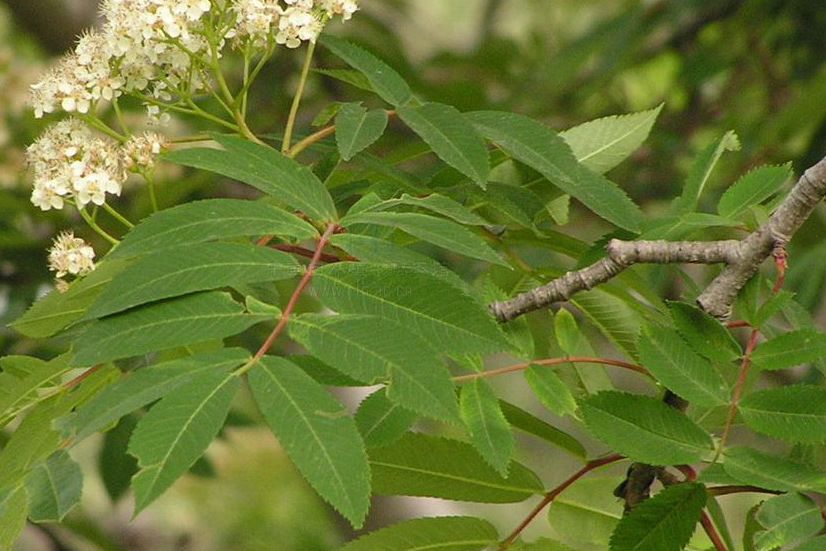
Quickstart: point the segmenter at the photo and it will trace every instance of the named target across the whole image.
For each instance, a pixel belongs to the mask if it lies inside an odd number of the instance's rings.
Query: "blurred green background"
[[[724,157],[710,184],[712,199],[750,167],[792,161],[797,175],[826,153],[826,8],[814,0],[361,0],[362,10],[349,23],[329,30],[365,45],[401,72],[421,97],[455,105],[461,110],[504,109],[535,117],[560,130],[597,117],[665,106],[646,145],[609,175],[651,213],[675,197],[695,153],[731,128],[739,134],[743,150]],[[110,461],[107,471],[130,474],[129,465],[112,465],[106,451],[117,448],[118,429],[76,451],[89,473],[83,508],[72,513],[65,526],[28,527],[19,549],[196,550],[326,550],[353,536],[343,522],[309,491],[267,432],[249,422],[240,403],[238,417],[192,474],[131,524],[129,497],[113,502],[109,495],[123,481],[101,479],[94,466],[99,460]],[[27,88],[57,55],[73,45],[74,35],[97,19],[94,0],[3,0],[0,5],[0,353],[52,357],[64,344],[23,340],[5,326],[52,284],[46,268],[46,250],[57,231],[81,225],[64,211],[42,213],[32,206],[22,152],[49,121],[35,120],[25,104]],[[826,217],[821,206],[794,239],[788,287],[824,326],[823,287],[826,276]],[[252,103],[258,132],[277,131],[285,120],[301,57],[283,51],[266,70]],[[466,507],[434,500],[384,499],[375,502],[369,529],[417,514],[462,513]],[[302,113],[302,128],[330,101],[363,100],[360,91],[318,74],[312,79]],[[570,459],[523,440],[521,459],[536,467],[550,485],[577,467]],[[169,171],[162,199],[167,206],[189,196],[223,193],[203,188],[203,180]],[[507,531],[523,516],[529,506],[473,507]],[[145,201],[131,201],[128,190],[117,204],[135,220],[147,212]],[[564,230],[577,235],[589,222],[581,211]],[[752,498],[730,498],[731,510],[742,511],[755,502]],[[318,67],[339,66],[322,50],[315,60]],[[503,386],[501,393],[519,401],[522,388]],[[378,145],[389,148],[406,137],[399,132]],[[537,521],[527,538],[547,532],[547,524]],[[743,514],[732,523],[736,534]]]

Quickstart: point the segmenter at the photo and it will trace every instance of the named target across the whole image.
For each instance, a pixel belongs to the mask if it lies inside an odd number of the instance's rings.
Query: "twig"
[[[637,263],[723,263],[727,266],[709,285],[696,300],[702,309],[719,319],[726,319],[730,314],[732,305],[738,293],[773,251],[783,247],[826,194],[826,157],[806,171],[769,220],[756,231],[740,241],[733,240],[705,242],[631,241],[611,240],[607,248],[607,256],[585,268],[567,273],[545,285],[521,294],[511,299],[491,304],[489,309],[500,322],[510,321],[528,312],[548,307],[553,303],[566,300],[577,292],[590,289],[613,278],[626,268]]]
[[[726,546],[708,514],[704,511],[701,512],[701,524],[712,543],[717,551],[728,551]]]
[[[565,490],[578,480],[590,472],[595,469],[624,459],[624,455],[614,454],[602,458],[589,461],[587,464],[559,485],[548,492],[540,502],[499,546],[499,551],[504,551],[518,538],[521,533],[542,510],[551,503]]]
[[[319,263],[325,246],[338,227],[336,223],[331,223],[319,240],[314,255],[306,269],[305,273],[292,295],[280,318],[279,322],[269,336],[256,353],[248,365],[253,365],[266,354],[278,338],[287,324],[291,315],[295,308],[301,295],[310,282]]]
[[[564,358],[550,358],[521,363],[505,367],[472,374],[457,376],[452,379],[454,383],[462,383],[477,379],[494,377],[500,375],[521,371],[527,369],[533,365],[550,366],[571,363],[590,363],[614,366],[626,369],[650,376],[649,372],[640,366],[623,361],[596,357],[566,357]]]

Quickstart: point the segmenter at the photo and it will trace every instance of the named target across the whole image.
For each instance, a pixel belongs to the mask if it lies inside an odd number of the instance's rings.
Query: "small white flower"
[[[323,27],[322,22],[316,17],[312,11],[301,7],[290,7],[282,11],[278,24],[278,31],[276,35],[276,42],[285,45],[289,48],[295,48],[299,47],[302,41],[306,41],[315,42]]]
[[[147,132],[140,136],[135,136],[129,139],[123,146],[123,153],[125,162],[130,169],[137,167],[150,169],[154,166],[156,158],[167,144],[167,139],[163,135],[152,132]]]
[[[115,142],[95,135],[90,129],[77,119],[69,118],[49,127],[26,151],[27,163],[34,174],[31,202],[43,210],[63,208],[65,199],[74,198],[80,207],[90,202],[100,205],[105,201],[105,193],[119,195],[127,173],[122,153]]]
[[[50,270],[56,272],[56,277],[61,278],[68,274],[79,276],[84,275],[95,268],[94,261],[95,253],[92,247],[83,240],[74,236],[73,232],[69,231],[58,235],[49,251],[48,260]]]

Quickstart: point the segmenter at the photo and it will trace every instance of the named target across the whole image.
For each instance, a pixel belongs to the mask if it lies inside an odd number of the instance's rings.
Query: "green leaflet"
[[[452,221],[423,214],[415,213],[383,212],[364,212],[347,216],[341,223],[346,227],[361,224],[372,224],[397,228],[416,237],[444,248],[451,252],[509,267],[510,265],[480,237],[466,228]]]
[[[826,441],[826,388],[809,385],[792,385],[785,387],[758,391],[745,396],[740,405],[740,412],[746,424],[755,431],[777,438],[798,442],[817,443]]]
[[[657,465],[689,464],[695,462],[712,449],[712,438],[691,420],[655,398],[614,391],[604,391],[584,399],[580,405],[584,422],[592,434],[618,452],[636,461]]]
[[[612,169],[632,154],[647,138],[663,106],[662,104],[650,110],[622,115],[605,117],[583,123],[559,134],[567,143],[579,162],[597,173],[604,173]]]
[[[60,522],[67,513],[80,501],[83,484],[83,474],[80,468],[69,456],[65,451],[59,451],[35,467],[26,479],[26,485],[28,500],[29,518],[35,522]]]
[[[767,500],[761,505],[756,514],[756,519],[765,530],[757,532],[754,537],[755,551],[771,551],[780,547],[796,543],[818,534],[824,526],[824,520],[821,515],[820,507],[809,498],[797,493],[790,493],[783,495],[775,496]]]
[[[214,139],[226,149],[222,150],[209,148],[193,148],[177,150],[164,155],[165,159],[171,162],[210,171],[248,184],[282,201],[287,205],[303,212],[317,222],[331,222],[338,218],[333,200],[321,181],[306,167],[287,157],[273,148],[231,136],[213,135]]]
[[[26,488],[22,484],[11,488],[7,488],[0,490],[0,549],[11,549],[25,525],[28,511]]]
[[[391,401],[387,398],[385,389],[380,389],[370,395],[361,402],[355,416],[355,420],[367,448],[391,445],[400,438],[414,424],[418,417],[415,413]]]
[[[0,359],[0,413],[0,427],[11,421],[19,410],[38,398],[37,393],[38,389],[57,383],[60,377],[70,369],[68,365],[67,356],[64,354],[48,362],[33,357],[23,356],[7,356]]]
[[[363,524],[369,507],[370,485],[370,473],[362,439],[352,418],[348,415],[344,406],[329,394],[299,368],[285,359],[267,356],[261,359],[262,364],[249,373],[249,380],[254,398],[266,421],[298,469],[320,495],[358,528]]]
[[[348,42],[325,33],[318,41],[326,48],[349,65],[364,75],[372,88],[380,97],[392,105],[397,107],[408,102],[412,97],[412,92],[401,76],[385,63],[363,49]]]
[[[667,388],[691,402],[710,407],[725,405],[729,400],[728,384],[710,362],[695,352],[696,348],[690,347],[677,332],[667,327],[648,325],[640,337],[638,347],[642,365],[651,373]]]
[[[554,334],[561,349],[568,356],[595,356],[594,351],[587,339],[581,332],[573,315],[566,308],[560,308],[554,317]],[[579,363],[572,366],[579,379],[583,388],[587,393],[592,394],[602,390],[608,390],[613,388],[613,384],[605,371],[604,366],[597,364],[583,364]]]
[[[578,549],[595,549],[604,550],[608,549],[610,537],[622,515],[622,505],[620,501],[610,497],[614,489],[624,479],[620,477],[608,477],[591,475],[587,478],[580,479],[568,488],[550,505],[547,516],[548,521],[553,531],[561,541]]]
[[[296,216],[266,202],[232,199],[207,199],[183,204],[153,214],[132,229],[118,246],[110,253],[110,257],[123,257],[155,252],[174,247],[236,237],[270,235],[300,239],[315,238],[319,234],[311,225]],[[98,272],[99,267],[88,278]]]
[[[743,355],[739,344],[732,336],[730,331],[721,324],[718,320],[691,304],[668,300],[667,305],[672,319],[678,331],[695,352],[712,360],[727,364]]]
[[[57,394],[38,403],[30,409],[0,452],[0,490],[20,484],[31,469],[61,447],[61,438],[53,426],[54,420],[69,413],[79,404],[84,402],[101,390],[101,387],[111,382],[116,370],[109,368],[103,368],[87,376],[80,385],[71,392]]]
[[[335,234],[331,239],[331,243],[364,262],[379,264],[402,265],[407,265],[421,271],[425,271],[443,279],[464,292],[468,292],[470,288],[459,276],[432,258],[387,240],[353,233]]]
[[[363,211],[381,211],[400,206],[409,206],[422,208],[444,216],[464,225],[488,225],[487,221],[462,204],[446,196],[434,193],[428,195],[424,197],[414,197],[404,192],[401,197],[386,200],[368,208]]]
[[[138,415],[127,415],[121,419],[115,427],[103,434],[103,442],[97,457],[96,465],[107,494],[112,503],[116,503],[129,489],[132,478],[138,470],[137,460],[127,453],[129,439],[137,423]]]
[[[535,169],[556,186],[580,201],[596,214],[622,228],[638,232],[642,215],[639,209],[622,190],[609,180],[579,164],[568,146],[553,130],[538,122],[523,116],[504,112],[485,111],[470,113],[466,115],[485,137],[495,143],[513,158]]]
[[[782,186],[791,176],[791,163],[779,166],[763,166],[752,170],[743,176],[724,192],[717,206],[717,211],[722,217],[735,218],[747,211],[753,205],[761,203],[781,190]]]
[[[372,532],[344,546],[340,551],[473,551],[486,549],[496,544],[498,537],[496,529],[487,521],[470,517],[436,517],[413,519]]]
[[[110,260],[108,257],[97,265],[96,269],[82,278],[71,283],[68,289],[64,294],[54,290],[31,306],[24,315],[9,325],[22,334],[32,338],[44,338],[52,336],[81,319],[88,308],[117,273],[126,268],[128,263],[122,260]]]
[[[60,423],[60,428],[64,436],[79,441],[105,428],[127,414],[151,403],[180,387],[185,386],[205,373],[230,369],[239,366],[249,359],[250,355],[246,350],[239,348],[229,348],[160,363],[128,374],[86,403],[73,414]]]
[[[536,366],[531,366],[524,372],[527,382],[540,402],[550,411],[559,416],[573,415],[577,408],[576,401],[569,389],[557,374],[550,367]]]
[[[436,349],[450,351],[455,354],[495,352],[508,349],[509,345],[503,333],[485,307],[475,298],[432,274],[405,266],[342,262],[326,265],[316,271],[313,281],[314,288],[325,305],[337,312],[374,315],[394,321],[422,337]]]
[[[404,106],[398,108],[399,117],[430,146],[439,158],[469,178],[481,188],[485,188],[490,168],[488,151],[482,138],[472,124],[454,107],[438,103],[426,103],[415,107]]]
[[[681,551],[689,541],[698,523],[707,499],[706,489],[702,484],[690,483],[683,483],[667,487],[650,499],[644,501],[621,519],[611,538],[610,545],[611,551]]]
[[[774,370],[788,368],[813,362],[826,357],[826,334],[811,328],[807,328],[788,332],[762,343],[756,348],[752,356],[754,366],[762,370]]]
[[[128,452],[137,458],[141,470],[132,478],[132,485],[135,495],[135,513],[141,511],[162,493],[190,468],[204,452],[223,425],[228,413],[231,402],[240,386],[240,379],[224,366],[199,375],[163,398],[138,423],[130,438]]]
[[[146,303],[195,292],[248,283],[276,281],[293,277],[303,270],[293,257],[283,252],[249,244],[225,243],[204,243],[185,245],[145,256],[117,275],[112,282],[101,294],[86,314],[86,319],[107,316]]]
[[[218,339],[239,333],[259,322],[270,319],[270,315],[260,314],[253,315],[245,313],[243,306],[235,302],[228,293],[214,291],[189,295],[150,305],[93,322],[74,342],[75,355],[71,365],[79,366],[95,364],[213,339]]]
[[[371,384],[376,382],[390,380],[387,398],[421,415],[446,421],[458,420],[455,391],[449,373],[428,343],[404,327],[389,320],[373,316],[361,316],[343,315],[333,317],[310,314],[294,317],[289,327],[290,335],[323,361],[347,375]]]
[[[370,461],[373,477],[374,492],[381,495],[401,495],[435,497],[455,500],[488,503],[508,503],[521,502],[542,491],[542,486],[536,475],[517,462],[511,463],[509,476],[504,478],[488,465],[470,445],[463,442],[414,433],[407,433],[404,437],[389,446],[369,450]]]
[[[717,142],[709,145],[698,155],[685,182],[682,194],[674,203],[674,210],[678,213],[684,214],[693,212],[697,210],[699,199],[708,181],[715,166],[725,151],[735,151],[740,149],[740,142],[735,132],[730,130]]]
[[[515,428],[544,440],[575,456],[580,459],[586,459],[586,451],[580,442],[569,434],[549,424],[528,412],[504,400],[500,400],[500,407],[508,422]]]
[[[501,476],[506,477],[508,473],[515,442],[510,426],[501,409],[497,397],[490,385],[484,379],[476,379],[462,386],[460,396],[460,411],[462,419],[470,434],[472,444],[486,462],[496,470]]]
[[[798,491],[802,492],[815,491],[826,494],[826,473],[805,464],[789,459],[770,455],[754,449],[743,447],[725,449],[723,468],[727,474],[743,484],[748,484],[776,491]]]
[[[371,145],[382,136],[388,122],[388,116],[386,111],[382,109],[367,110],[358,103],[347,103],[342,106],[336,117],[336,141],[342,160],[349,161],[357,154]]]

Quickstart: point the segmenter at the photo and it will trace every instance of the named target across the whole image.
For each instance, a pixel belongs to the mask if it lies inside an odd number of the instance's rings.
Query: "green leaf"
[[[102,368],[92,373],[88,373],[83,381],[70,392],[63,392],[44,399],[32,407],[5,443],[0,455],[0,489],[22,484],[25,477],[33,467],[61,448],[62,444],[60,436],[53,426],[54,420],[67,414],[90,397],[100,391],[102,387],[110,383],[115,370],[111,368]]]
[[[397,107],[408,102],[412,97],[412,92],[401,76],[385,63],[361,48],[343,40],[325,33],[318,41],[326,48],[349,65],[363,74],[369,82],[374,91],[383,99],[392,105]]]
[[[54,290],[31,306],[26,313],[11,324],[14,329],[26,336],[38,339],[49,337],[54,335],[82,318],[86,310],[118,272],[124,269],[128,264],[122,260],[111,261],[107,258],[98,264],[92,272],[82,278],[71,283],[68,290],[64,293]]]
[[[610,498],[614,489],[624,479],[620,477],[591,477],[579,480],[569,487],[551,503],[547,518],[555,536],[564,542],[578,549],[595,549],[604,550],[608,549],[610,537],[622,515],[623,509],[620,500]]]
[[[690,464],[698,461],[704,454],[712,449],[711,437],[687,417],[654,398],[615,391],[604,391],[584,399],[581,403],[582,415],[586,425],[592,434],[618,452],[636,461],[657,465]]]
[[[270,235],[294,237],[298,239],[310,239],[319,235],[311,225],[292,214],[265,202],[233,199],[209,199],[190,202],[155,213],[133,228],[109,256],[122,257],[155,252],[174,247],[236,237]]]
[[[421,239],[444,248],[452,252],[504,266],[511,266],[500,257],[482,238],[464,227],[452,221],[427,215],[415,213],[383,212],[365,212],[348,216],[341,223],[346,227],[361,224],[372,224],[396,228]]]
[[[382,109],[367,110],[358,103],[346,103],[339,111],[336,117],[336,139],[341,158],[346,161],[351,160],[354,156],[374,143],[383,134],[388,122],[388,116],[386,111]]]
[[[493,390],[487,382],[481,379],[476,379],[462,386],[460,397],[460,408],[461,416],[470,434],[472,444],[487,463],[493,467],[503,477],[507,476],[515,444],[514,438],[509,425],[503,413],[500,408],[498,400]]]
[[[826,334],[811,328],[806,328],[786,333],[762,343],[756,348],[752,356],[753,365],[762,370],[775,370],[788,368],[813,362],[822,358],[826,358]]]
[[[500,407],[508,422],[515,428],[544,440],[581,459],[586,459],[586,450],[578,440],[569,434],[549,424],[528,412],[504,400],[500,400]]]
[[[667,327],[648,325],[640,337],[638,347],[642,365],[656,377],[658,381],[681,397],[699,405],[712,407],[726,405],[730,399],[726,382],[710,362],[695,352],[696,348],[690,347],[677,332]]]
[[[667,305],[672,319],[681,335],[694,351],[712,360],[724,363],[729,363],[743,355],[739,345],[728,330],[716,319],[693,305],[682,302],[668,301]]]
[[[550,411],[559,416],[573,415],[577,408],[576,401],[567,386],[550,367],[532,366],[525,371],[525,377],[532,390],[542,404]]]
[[[455,500],[488,503],[508,503],[521,502],[542,491],[542,484],[534,474],[519,463],[511,463],[509,477],[503,477],[487,464],[471,446],[463,442],[414,433],[408,433],[390,446],[370,449],[369,453],[375,493],[382,495],[401,495],[435,497]]]
[[[784,183],[791,177],[791,163],[780,166],[765,166],[754,169],[742,177],[724,192],[717,206],[717,210],[720,215],[729,218],[735,218],[747,211],[753,205],[761,203],[779,191]]]
[[[824,526],[824,522],[819,506],[808,497],[795,493],[790,493],[773,497],[765,501],[760,507],[756,515],[756,519],[765,530],[757,533],[754,538],[755,550],[760,551],[771,551],[779,547],[795,543],[818,534]]]
[[[379,211],[404,205],[422,208],[442,215],[464,225],[488,225],[487,221],[479,216],[467,207],[456,201],[446,196],[434,193],[423,197],[414,197],[405,193],[399,198],[389,199],[367,209]]]
[[[380,389],[370,395],[362,401],[355,415],[355,421],[367,447],[378,447],[392,444],[400,438],[414,424],[418,417],[415,413],[386,398],[386,389]]]
[[[644,501],[621,519],[611,538],[611,551],[680,551],[686,546],[695,530],[708,496],[704,486],[696,483],[683,483],[667,487],[650,499]]]
[[[826,548],[826,534],[809,540],[794,548],[794,551],[821,551]]]
[[[575,551],[574,549],[564,544],[545,538],[540,538],[530,543],[526,543],[518,540],[509,548],[513,551]]]
[[[826,474],[810,466],[790,459],[773,456],[748,447],[736,447],[725,449],[723,468],[727,474],[742,483],[778,491],[798,491],[802,492],[815,491],[826,494]]]
[[[640,330],[640,316],[622,299],[608,292],[603,288],[598,288],[579,293],[569,301],[580,310],[600,331],[604,336],[612,342],[630,358],[635,358],[637,355],[636,344]]]
[[[114,428],[103,435],[103,443],[100,449],[97,460],[97,468],[104,486],[111,502],[116,503],[126,492],[129,488],[131,479],[138,471],[138,464],[136,459],[127,453],[129,440],[137,422],[137,415],[127,415],[121,419],[119,423]]]
[[[35,466],[26,479],[26,486],[28,497],[29,518],[34,522],[60,522],[67,513],[80,501],[83,484],[83,474],[80,468],[69,456],[65,451],[60,451],[51,456],[45,461]]]
[[[587,122],[559,134],[568,144],[579,162],[597,173],[606,173],[632,154],[646,139],[663,106],[661,103],[658,107],[645,111],[623,115],[606,117]]]
[[[689,213],[697,210],[699,199],[709,179],[714,168],[722,155],[726,151],[735,151],[740,149],[740,142],[735,132],[730,130],[717,142],[709,145],[698,155],[694,162],[684,185],[682,194],[674,203],[674,210],[678,213]]]
[[[323,361],[347,375],[371,384],[389,379],[388,399],[422,415],[447,421],[458,420],[455,391],[448,371],[442,364],[428,343],[402,326],[391,321],[373,316],[325,316],[306,314],[292,319],[289,327],[290,335]]]
[[[224,424],[232,401],[240,386],[240,378],[222,366],[201,375],[166,396],[151,409],[138,423],[131,436],[128,448],[129,453],[137,458],[141,470],[132,478],[132,485],[135,495],[135,514],[141,511],[168,488],[198,460]]]
[[[249,359],[250,355],[246,350],[238,348],[229,348],[168,361],[144,368],[128,374],[86,403],[59,425],[64,437],[79,441],[105,428],[127,414],[151,403],[171,392],[188,385],[205,373],[230,369],[239,366]]]
[[[617,185],[580,164],[568,146],[553,130],[534,120],[513,113],[486,111],[470,113],[466,115],[485,137],[495,143],[513,158],[535,169],[553,184],[580,201],[597,215],[624,229],[638,232],[642,215],[640,210]]]
[[[740,412],[746,424],[755,431],[777,438],[799,442],[817,443],[826,441],[826,389],[808,385],[793,385],[785,387],[758,391],[744,397],[740,405]]]
[[[1,427],[7,422],[12,420],[19,409],[38,398],[37,393],[38,389],[57,383],[59,378],[69,370],[67,358],[64,354],[48,362],[33,357],[23,356],[7,356],[0,359],[0,411]]]
[[[344,406],[329,394],[299,368],[285,359],[266,356],[261,360],[262,365],[252,370],[248,376],[254,398],[266,421],[295,465],[316,491],[357,528],[363,524],[369,507],[370,485],[370,473],[363,442],[353,419],[348,415]]]
[[[71,364],[80,366],[95,364],[213,339],[218,339],[239,333],[251,326],[269,318],[269,316],[247,314],[241,305],[235,302],[227,292],[205,292],[168,300],[116,315],[92,323],[87,330],[78,337],[74,343],[75,355]]]
[[[344,546],[340,551],[473,551],[486,549],[496,544],[498,537],[496,529],[487,521],[470,517],[436,517],[413,519],[372,532]]]
[[[342,262],[326,265],[316,271],[312,284],[326,306],[338,312],[374,315],[395,321],[421,336],[437,350],[448,350],[454,354],[496,352],[509,348],[506,338],[484,305],[475,298],[429,273],[405,266]]]
[[[317,222],[331,222],[338,218],[333,200],[321,181],[306,167],[287,157],[273,148],[232,136],[212,135],[214,139],[226,149],[221,150],[212,148],[192,148],[175,150],[164,155],[165,160],[179,164],[209,171],[246,183],[304,213]]]
[[[567,356],[595,356],[594,350],[580,330],[574,317],[566,308],[560,308],[554,317],[554,333],[559,346]],[[585,391],[590,394],[603,390],[613,389],[613,385],[605,370],[604,366],[597,364],[588,364],[576,363],[573,367]]]
[[[335,234],[330,240],[333,245],[342,249],[362,262],[379,264],[402,265],[409,266],[417,270],[427,272],[444,280],[449,284],[465,292],[470,292],[470,286],[455,273],[444,266],[437,261],[423,254],[386,240],[368,236],[351,233]]]
[[[435,154],[449,165],[468,177],[481,188],[485,188],[490,169],[488,152],[484,142],[477,131],[458,110],[451,106],[438,103],[426,103],[420,106],[412,107],[405,106],[398,109],[399,117],[432,148]]]
[[[204,243],[183,245],[141,258],[127,269],[119,273],[112,282],[101,294],[86,314],[87,318],[103,317],[146,303],[190,293],[246,283],[268,282],[291,278],[303,270],[293,257],[282,252],[249,244],[227,243]]]
[[[28,513],[27,496],[25,486],[20,485],[12,488],[6,488],[0,491],[0,549],[11,549],[25,526]]]
[[[350,69],[330,69],[314,68],[311,70],[315,73],[327,76],[334,79],[351,85],[362,90],[372,93],[376,93],[370,82],[364,74],[358,71]],[[314,119],[313,123],[317,122]],[[329,117],[332,118],[334,114]],[[326,124],[324,122],[319,124]]]

